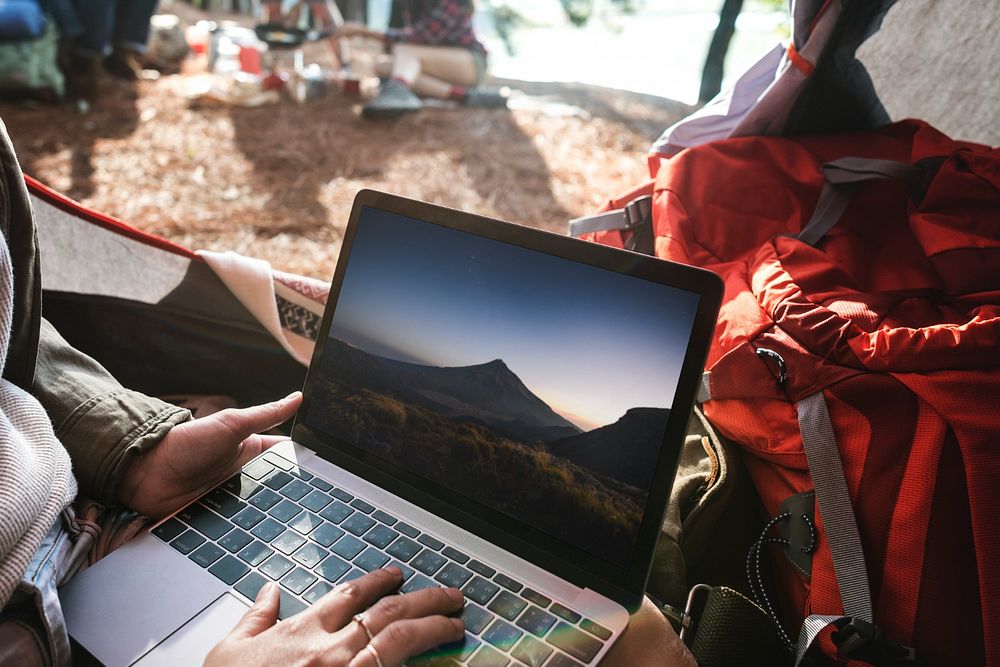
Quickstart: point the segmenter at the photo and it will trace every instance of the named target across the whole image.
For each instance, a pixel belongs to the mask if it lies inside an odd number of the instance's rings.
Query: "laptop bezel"
[[[722,295],[722,281],[711,272],[433,204],[364,189],[357,194],[342,243],[342,247],[303,391],[305,398],[294,422],[292,438],[332,463],[580,587],[592,589],[634,611],[641,603],[687,424],[703,368]],[[417,477],[371,453],[305,424],[319,367],[346,272],[359,218],[365,206],[629,275],[698,294],[700,298],[663,441],[631,561],[624,569],[435,483]]]

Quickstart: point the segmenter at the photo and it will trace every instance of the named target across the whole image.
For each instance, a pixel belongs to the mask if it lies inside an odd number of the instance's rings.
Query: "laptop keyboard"
[[[465,664],[474,667],[503,667],[512,663],[536,667],[568,667],[591,663],[613,632],[447,544],[285,460],[271,451],[217,488],[154,529],[152,533],[251,601],[267,581],[278,581],[281,588],[280,618],[284,619],[302,611],[337,585],[384,566],[397,566],[404,574],[403,593],[439,586],[460,587],[467,599],[461,614],[466,626],[465,639],[409,660],[408,665],[432,666]]]

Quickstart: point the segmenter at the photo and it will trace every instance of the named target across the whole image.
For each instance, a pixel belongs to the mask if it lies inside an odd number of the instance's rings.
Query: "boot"
[[[411,112],[419,111],[423,105],[420,99],[401,81],[394,79],[388,79],[381,84],[379,92],[376,98],[364,105],[362,109],[362,115],[366,118],[395,118]]]
[[[119,79],[127,81],[133,81],[137,80],[142,69],[143,57],[140,53],[132,49],[125,47],[116,47],[111,55],[106,58],[104,62],[104,69],[113,76]]]
[[[98,91],[101,74],[101,58],[97,56],[87,56],[73,55],[68,60],[66,72],[66,97],[71,101],[85,101],[91,104],[95,102],[98,96]]]

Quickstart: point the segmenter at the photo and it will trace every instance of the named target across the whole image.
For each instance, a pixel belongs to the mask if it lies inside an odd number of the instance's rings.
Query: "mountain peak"
[[[619,420],[627,418],[637,418],[641,417],[646,418],[658,416],[663,410],[663,408],[645,407],[634,407],[628,409],[624,415]]]
[[[418,401],[447,416],[473,419],[506,433],[510,432],[527,441],[546,441],[562,435],[579,432],[578,428],[557,413],[543,400],[532,392],[502,358],[466,366],[433,366],[390,359],[355,348],[334,338],[335,343],[325,356],[324,368],[341,381]]]

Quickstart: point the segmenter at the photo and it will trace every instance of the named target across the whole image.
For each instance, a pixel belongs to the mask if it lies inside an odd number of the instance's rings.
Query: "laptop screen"
[[[650,281],[365,206],[360,215],[305,419],[305,424],[619,567],[627,566],[632,556],[698,305],[699,295]]]

